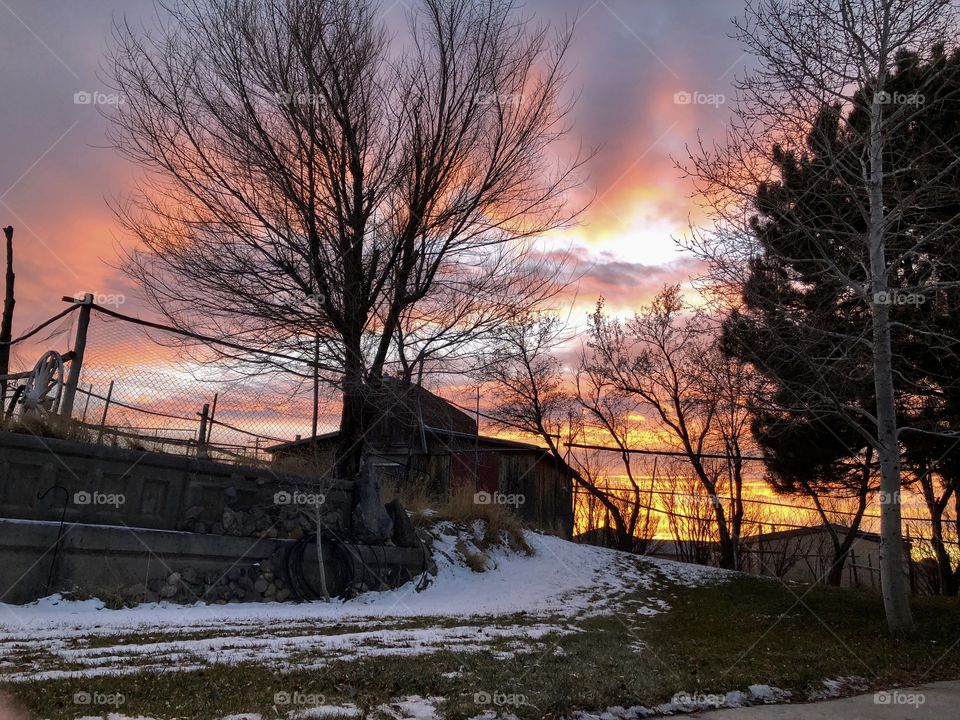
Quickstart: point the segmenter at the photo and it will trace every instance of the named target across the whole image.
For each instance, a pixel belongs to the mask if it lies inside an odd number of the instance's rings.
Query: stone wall
[[[225,465],[205,460],[10,433],[0,432],[0,513],[1,517],[42,520],[58,519],[66,501],[66,521],[231,535],[299,536],[297,516],[314,514],[308,500],[323,495],[322,520],[328,526],[342,530],[348,527],[353,483],[316,480],[274,472],[269,469]],[[65,490],[51,490],[42,502],[37,495],[59,485]]]
[[[287,572],[287,554],[297,541],[286,539],[229,537],[194,533],[66,523],[61,530],[60,522],[0,519],[0,602],[23,603],[58,591],[80,597],[98,597],[115,606],[163,600],[185,603],[205,602],[218,604],[257,601],[280,601],[297,599]],[[328,589],[334,596],[397,585],[426,571],[429,559],[420,548],[347,546],[353,561],[349,574],[357,585],[346,588],[331,547],[323,547]],[[320,585],[315,543],[306,547],[301,560],[306,583],[315,589]]]
[[[300,540],[316,530],[318,517],[326,533],[339,540],[324,546],[325,579],[332,595],[396,586],[423,573],[430,559],[414,536],[381,546],[356,545],[350,539],[353,483],[324,481],[257,468],[232,466],[184,457],[0,432],[0,602],[24,603],[57,591],[100,597],[118,605],[163,600],[186,602],[280,601],[298,598],[297,589],[321,587],[315,544]],[[295,578],[288,577],[287,562],[292,547],[301,570]]]

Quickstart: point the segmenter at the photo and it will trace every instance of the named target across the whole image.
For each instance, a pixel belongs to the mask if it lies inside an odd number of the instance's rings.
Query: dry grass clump
[[[511,549],[532,555],[533,551],[524,538],[524,529],[520,519],[508,506],[501,504],[477,502],[477,495],[468,488],[459,488],[445,502],[437,508],[436,519],[445,520],[470,526],[479,521],[483,524],[483,534],[477,541],[477,545],[483,549],[502,544],[505,540]]]
[[[401,505],[409,514],[414,527],[419,528],[430,527],[436,520],[436,508],[438,503],[435,497],[430,491],[429,478],[424,477],[407,482],[399,482],[395,484],[386,484],[383,489],[383,497],[385,504],[395,499],[399,500]]]
[[[72,440],[79,442],[93,442],[93,433],[79,423],[56,415],[41,415],[33,413],[26,413],[0,422],[0,430],[18,434],[23,434],[46,438]]]
[[[481,550],[476,550],[464,540],[461,539],[457,541],[455,548],[458,553],[463,559],[466,565],[474,572],[481,573],[486,571],[489,560],[488,556]]]

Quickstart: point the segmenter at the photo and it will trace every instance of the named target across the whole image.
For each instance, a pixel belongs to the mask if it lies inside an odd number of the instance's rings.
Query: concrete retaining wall
[[[287,553],[297,542],[289,539],[245,538],[100,525],[64,524],[58,545],[59,522],[0,519],[0,602],[19,604],[56,592],[69,593],[79,597],[98,597],[114,605],[159,601],[221,603],[247,601],[278,601],[297,599],[287,572]],[[328,589],[333,595],[396,586],[424,572],[428,559],[420,548],[349,546],[343,548],[350,559],[347,573],[356,585],[347,589],[343,569],[344,550],[336,559],[330,546],[323,547]],[[316,544],[309,544],[300,561],[308,588],[320,588]]]

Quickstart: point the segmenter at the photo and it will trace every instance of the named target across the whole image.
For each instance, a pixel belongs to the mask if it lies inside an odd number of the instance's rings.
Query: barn
[[[378,410],[367,439],[367,448],[385,486],[417,483],[426,486],[431,494],[441,498],[467,487],[479,503],[492,502],[506,504],[530,527],[569,538],[573,529],[572,476],[545,449],[533,444],[480,435],[477,420],[423,387],[385,377],[383,395],[377,403]],[[268,449],[277,468],[288,469],[306,461],[323,472],[332,472],[339,431],[275,445]]]

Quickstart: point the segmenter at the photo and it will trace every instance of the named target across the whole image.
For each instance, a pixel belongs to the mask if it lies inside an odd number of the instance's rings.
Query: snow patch
[[[352,704],[346,705],[326,705],[308,708],[288,713],[289,720],[305,720],[317,718],[346,717],[357,717],[362,715],[362,711],[357,706]]]
[[[413,582],[393,591],[371,592],[345,602],[206,604],[183,606],[164,602],[111,611],[99,600],[71,600],[57,594],[24,606],[0,605],[0,650],[0,681],[95,677],[143,672],[191,671],[217,664],[260,663],[282,671],[293,666],[320,668],[332,661],[391,655],[420,655],[445,650],[464,652],[488,651],[496,644],[499,658],[530,651],[546,638],[578,632],[573,620],[617,611],[645,618],[670,609],[659,593],[670,583],[689,585],[711,584],[731,577],[730,572],[628,554],[530,532],[524,534],[533,556],[501,546],[486,549],[490,570],[477,574],[457,558],[456,543],[476,538],[477,529],[458,528],[449,523],[437,523],[433,550],[438,572],[432,583],[420,593]],[[115,637],[117,643],[90,642],[95,639]],[[144,636],[160,639],[144,643]]]
[[[853,694],[867,691],[870,687],[869,681],[865,678],[860,676],[839,676],[841,677],[825,679],[822,681],[823,689],[815,689],[808,693],[808,700],[813,701],[839,697],[848,694]]]
[[[436,706],[446,698],[433,696],[425,698],[417,695],[403,697],[378,707],[379,711],[397,720],[432,720],[440,716]]]
[[[792,697],[790,692],[770,685],[758,684],[750,686],[746,691],[733,690],[722,693],[677,693],[671,701],[650,708],[643,706],[636,706],[625,708],[618,706],[610,707],[603,711],[592,713],[581,711],[572,714],[572,720],[636,720],[656,716],[695,713],[709,710],[739,708],[753,705],[786,702]]]

